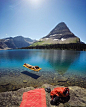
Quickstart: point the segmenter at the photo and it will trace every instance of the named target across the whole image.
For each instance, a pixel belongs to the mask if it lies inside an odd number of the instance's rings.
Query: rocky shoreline
[[[51,98],[50,97],[50,93],[47,93],[46,91],[46,103],[47,107],[86,107],[86,89],[84,88],[83,88],[76,86],[69,86],[70,94],[70,100],[67,102],[63,104],[64,103],[61,103],[57,106],[51,105],[50,102]],[[22,100],[22,97],[23,93],[28,91],[31,90],[36,89],[33,87],[25,87],[27,88],[22,88],[16,91],[12,91],[2,92],[0,94],[0,107],[19,107]],[[44,84],[40,87],[36,87],[39,88],[45,88],[50,87],[52,91],[54,89],[52,88],[59,87],[59,85],[55,86],[48,84]]]

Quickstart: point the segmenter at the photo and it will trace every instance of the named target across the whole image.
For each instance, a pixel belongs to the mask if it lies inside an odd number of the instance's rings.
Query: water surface
[[[29,86],[33,86],[36,87],[41,85],[44,83],[48,83],[54,85],[62,85],[66,86],[73,85],[77,85],[82,87],[86,87],[86,51],[75,51],[61,50],[45,49],[27,49],[23,50],[0,50],[0,89],[1,89],[0,91],[13,90],[23,87]],[[24,67],[23,66],[24,63],[28,63],[34,66],[36,65],[42,68],[42,70],[38,72],[35,72],[28,69]]]

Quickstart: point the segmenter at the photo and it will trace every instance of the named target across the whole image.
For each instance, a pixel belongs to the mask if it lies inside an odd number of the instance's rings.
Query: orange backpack
[[[54,88],[50,93],[50,95],[53,99],[54,96],[63,97],[67,97],[69,94],[69,88],[67,87],[56,87],[58,88]]]

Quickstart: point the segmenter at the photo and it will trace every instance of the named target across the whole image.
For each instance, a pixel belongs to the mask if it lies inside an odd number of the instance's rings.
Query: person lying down
[[[24,65],[25,65],[29,68],[35,69],[35,70],[40,68],[38,66],[34,66],[24,63]]]

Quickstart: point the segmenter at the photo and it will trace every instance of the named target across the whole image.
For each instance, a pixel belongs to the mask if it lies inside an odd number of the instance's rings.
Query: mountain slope
[[[75,37],[76,36],[72,33],[71,32],[64,22],[62,22],[58,24],[46,37],[43,38],[50,38],[57,39],[61,39],[62,37],[66,39],[67,38],[71,37]]]
[[[25,38],[21,36],[19,36],[12,38],[12,37],[1,39],[0,40],[0,48],[3,49],[14,49],[19,48],[26,47],[32,44],[35,40],[33,40],[29,38]]]
[[[58,24],[48,35],[42,38],[37,42],[36,41],[33,45],[32,43],[33,46],[38,45],[51,44],[62,44],[75,43],[79,43],[80,41],[80,39],[72,33],[64,22],[62,22]]]

